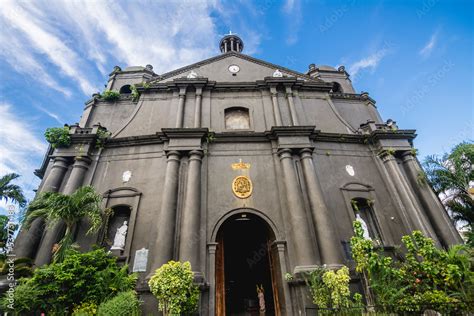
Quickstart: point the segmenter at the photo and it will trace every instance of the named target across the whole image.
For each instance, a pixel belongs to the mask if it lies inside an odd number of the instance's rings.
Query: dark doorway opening
[[[275,239],[273,234],[266,223],[259,217],[250,213],[242,213],[231,217],[223,224],[219,232],[218,240],[222,247],[222,259],[217,261],[223,262],[223,268],[219,280],[223,286],[217,286],[224,291],[222,299],[225,306],[225,315],[259,315],[259,302],[257,290],[257,285],[263,287],[266,311],[265,315],[275,315],[275,282],[271,279],[275,276],[272,272],[272,260],[269,245]]]

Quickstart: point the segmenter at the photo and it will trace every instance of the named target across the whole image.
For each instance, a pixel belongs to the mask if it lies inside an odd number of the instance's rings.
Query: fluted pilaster
[[[201,178],[201,160],[203,155],[202,151],[194,150],[189,153],[189,160],[187,178],[186,188],[181,221],[181,228],[179,252],[180,261],[189,261],[192,267],[194,272],[201,272],[200,259],[200,214]]]
[[[186,87],[180,87],[179,96],[177,113],[176,128],[179,128],[183,127],[184,112],[184,108],[186,95]]]
[[[294,102],[294,98],[292,90],[290,86],[286,86],[286,94],[288,102],[292,124],[294,126],[299,125],[299,123],[295,106]]]
[[[273,109],[275,120],[275,122],[277,126],[281,126],[283,125],[282,121],[281,114],[278,101],[278,96],[277,92],[276,87],[271,87],[270,90],[271,95],[272,99]]]
[[[397,191],[398,192],[408,218],[410,221],[413,229],[417,229],[423,232],[427,236],[432,238],[437,241],[437,238],[429,224],[424,217],[416,200],[416,199],[410,190],[409,186],[403,174],[402,175],[397,162],[394,156],[386,153],[382,158],[385,165],[394,184]]]
[[[201,127],[201,119],[202,99],[202,88],[196,88],[195,107],[194,123],[194,127],[197,128]]]
[[[442,204],[436,196],[427,182],[423,180],[420,183],[419,177],[423,172],[415,158],[411,152],[407,151],[402,156],[403,163],[409,180],[412,186],[415,190],[422,204],[423,208],[443,246],[448,247],[452,245],[461,243],[462,241]]]
[[[52,251],[53,247],[61,238],[65,228],[65,224],[63,222],[59,222],[53,228],[47,228],[43,236],[39,250],[35,260],[35,265],[39,266],[50,263],[52,255]],[[63,192],[65,194],[71,194],[79,188],[82,184],[91,160],[86,157],[76,157],[70,175]]]
[[[343,261],[341,251],[341,245],[335,228],[328,209],[325,203],[321,187],[317,178],[313,162],[312,149],[306,148],[301,151],[301,162],[309,199],[312,214],[314,222],[317,240],[322,259],[322,264],[333,265],[343,264]]]
[[[29,258],[34,258],[43,234],[44,228],[44,219],[38,218],[33,222],[28,230],[22,229],[15,240],[15,255],[20,258],[26,257]],[[42,188],[41,192],[56,192],[59,190],[65,174],[68,168],[68,164],[66,159],[61,157],[55,157],[51,169],[46,178]]]
[[[315,258],[313,244],[312,244],[310,231],[303,203],[303,198],[294,163],[291,150],[287,149],[279,150],[279,154],[281,162],[286,193],[288,204],[287,213],[291,226],[291,232],[293,239],[295,253],[295,257],[294,261],[296,265],[302,267],[315,265]]]
[[[171,151],[167,153],[167,163],[164,186],[162,192],[162,199],[160,211],[160,215],[158,219],[156,228],[157,232],[157,238],[154,242],[153,252],[151,253],[152,257],[151,263],[150,276],[154,274],[155,270],[164,264],[173,259],[173,253],[175,233],[176,211],[179,179],[180,153],[177,151]]]

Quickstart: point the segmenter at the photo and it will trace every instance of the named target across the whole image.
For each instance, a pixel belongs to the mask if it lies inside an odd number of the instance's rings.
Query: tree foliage
[[[80,253],[73,251],[60,263],[54,263],[34,269],[33,277],[28,279],[20,279],[19,284],[16,288],[14,293],[15,305],[15,311],[21,314],[29,314],[35,312],[44,312],[48,314],[57,314],[61,315],[70,314],[76,306],[86,303],[98,306],[103,302],[112,298],[121,292],[133,290],[136,282],[136,275],[128,275],[127,266],[121,267],[117,265],[116,258],[109,257],[103,249],[99,249],[86,253]],[[8,302],[5,297],[1,300],[2,309],[7,310]]]
[[[428,156],[424,162],[424,168],[429,182],[437,194],[445,196],[444,203],[455,221],[467,224],[472,233],[474,226],[474,202],[469,192],[470,185],[474,180],[474,144],[466,142],[456,145],[451,152],[446,154],[441,157],[433,156]],[[471,244],[474,244],[474,239],[471,239]]]
[[[98,309],[97,315],[100,316],[136,316],[140,315],[140,302],[137,297],[137,293],[134,291],[128,291],[120,293],[116,296],[109,300],[101,304]]]
[[[415,230],[412,234],[403,237],[402,242],[407,251],[404,260],[396,261],[375,251],[372,240],[363,239],[363,231],[360,223],[355,220],[354,225],[355,235],[351,240],[353,258],[357,264],[356,271],[363,274],[368,281],[367,291],[369,296],[373,295],[377,305],[389,306],[396,312],[406,312],[421,311],[429,307],[441,311],[448,311],[453,312],[461,310],[469,310],[473,308],[474,292],[474,275],[472,263],[472,250],[465,246],[460,245],[454,246],[447,251],[436,247],[433,240],[423,236],[421,232]]]
[[[362,305],[361,300],[362,296],[358,293],[355,293],[353,301],[350,296],[349,283],[350,282],[349,269],[345,266],[344,266],[336,271],[323,268],[319,268],[311,271],[306,281],[309,287],[312,297],[313,303],[321,309],[320,314],[327,308],[327,312],[332,313],[345,308],[361,306]]]
[[[158,268],[148,283],[152,293],[158,300],[159,309],[165,315],[173,315],[193,312],[197,309],[199,297],[199,290],[193,282],[193,273],[189,262],[180,263],[182,262],[171,261]]]
[[[70,130],[68,126],[63,126],[65,127],[61,127],[47,128],[44,135],[47,141],[50,143],[53,148],[64,147],[68,147],[71,143],[71,141]]]
[[[41,193],[32,201],[28,207],[26,216],[23,224],[26,229],[30,227],[34,220],[38,218],[43,218],[48,224],[51,227],[63,220],[66,226],[66,232],[56,248],[53,257],[54,261],[63,261],[67,250],[71,248],[73,243],[73,230],[75,225],[83,218],[88,219],[91,227],[87,233],[91,233],[96,231],[100,228],[102,221],[102,214],[100,206],[102,198],[92,186],[83,186],[70,195],[56,192],[45,192]]]
[[[20,186],[10,183],[14,180],[20,177],[20,175],[14,173],[10,173],[0,177],[0,200],[4,200],[8,203],[9,201],[18,203],[20,207],[24,207],[27,201]]]

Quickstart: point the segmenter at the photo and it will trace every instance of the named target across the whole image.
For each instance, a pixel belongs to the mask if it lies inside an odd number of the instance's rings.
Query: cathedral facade
[[[86,251],[96,244],[106,247],[139,275],[138,289],[147,313],[156,313],[156,303],[149,291],[147,282],[156,269],[170,260],[189,261],[201,291],[199,315],[236,315],[258,309],[257,286],[263,290],[267,315],[303,315],[314,312],[303,277],[304,273],[322,265],[329,268],[352,264],[349,241],[353,234],[352,223],[357,218],[364,224],[366,234],[388,253],[399,244],[401,237],[418,229],[442,247],[462,242],[439,200],[422,178],[422,172],[413,147],[414,130],[399,129],[393,120],[382,121],[373,99],[366,92],[356,93],[345,69],[311,64],[307,73],[301,73],[242,54],[244,43],[237,35],[227,35],[220,42],[221,55],[163,74],[155,74],[152,66],[120,68],[116,67],[109,77],[106,89],[121,92],[118,100],[108,101],[98,95],[87,101],[80,122],[70,127],[72,145],[66,148],[50,149],[40,169],[35,173],[43,179],[38,191],[74,192],[81,185],[92,185],[103,197],[103,208],[113,210],[102,230],[94,235],[86,235],[87,221],[76,227],[75,240]],[[16,243],[16,256],[34,258],[37,266],[50,263],[52,246],[61,238],[62,227],[45,228],[44,223],[36,221],[29,231],[21,231]],[[97,139],[106,130],[111,133],[109,139],[99,147]],[[121,245],[114,244],[119,231],[125,236]]]

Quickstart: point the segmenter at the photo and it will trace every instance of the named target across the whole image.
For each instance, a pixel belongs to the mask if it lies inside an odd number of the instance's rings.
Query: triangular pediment
[[[192,72],[196,73],[198,77],[204,77],[211,81],[222,82],[253,82],[258,80],[262,80],[266,77],[272,77],[275,71],[278,70],[282,73],[284,77],[291,77],[307,81],[321,81],[318,79],[310,78],[308,75],[277,65],[246,55],[234,52],[229,52],[204,60],[200,62],[183,67],[161,75],[159,79],[152,80],[155,82],[167,82],[176,79],[186,77]],[[229,69],[230,66],[238,66],[238,72],[232,73]]]

